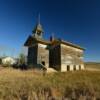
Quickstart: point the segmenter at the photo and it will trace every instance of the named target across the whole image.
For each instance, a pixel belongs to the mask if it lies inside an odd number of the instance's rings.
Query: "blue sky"
[[[41,24],[43,25],[44,31],[44,38],[48,39],[53,32],[57,38],[61,38],[65,40],[79,45],[86,48],[85,55],[85,61],[100,61],[100,44],[99,46],[100,40],[100,0],[0,0],[0,55],[12,55],[16,56],[21,52],[23,45],[27,38],[32,32],[32,30],[37,22],[37,17],[39,12],[41,16]]]

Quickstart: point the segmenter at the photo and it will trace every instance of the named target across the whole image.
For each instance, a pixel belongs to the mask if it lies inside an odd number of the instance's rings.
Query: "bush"
[[[21,64],[21,65],[26,63],[25,60],[25,56],[22,52],[19,56],[19,64]]]

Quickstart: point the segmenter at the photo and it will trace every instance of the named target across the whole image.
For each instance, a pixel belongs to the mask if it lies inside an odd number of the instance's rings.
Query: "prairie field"
[[[100,71],[100,63],[94,62],[86,62],[85,64],[86,70],[93,71]]]
[[[3,68],[1,69],[0,70],[0,100],[100,100],[100,72],[98,71],[78,71],[62,73],[60,72],[53,73],[49,73],[44,76],[42,70],[41,72],[33,70],[29,70],[25,71],[13,69],[14,68]]]

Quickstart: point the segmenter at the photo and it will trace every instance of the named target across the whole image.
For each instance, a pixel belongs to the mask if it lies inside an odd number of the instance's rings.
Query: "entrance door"
[[[70,65],[67,65],[67,71],[70,71]]]
[[[42,63],[45,67],[45,61],[42,61]]]

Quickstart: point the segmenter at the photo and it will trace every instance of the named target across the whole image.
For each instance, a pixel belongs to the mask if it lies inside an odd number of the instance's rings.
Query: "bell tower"
[[[35,38],[41,38],[42,39],[44,31],[43,33],[43,30],[42,25],[40,23],[40,13],[38,16],[38,21],[32,32],[32,33]]]

